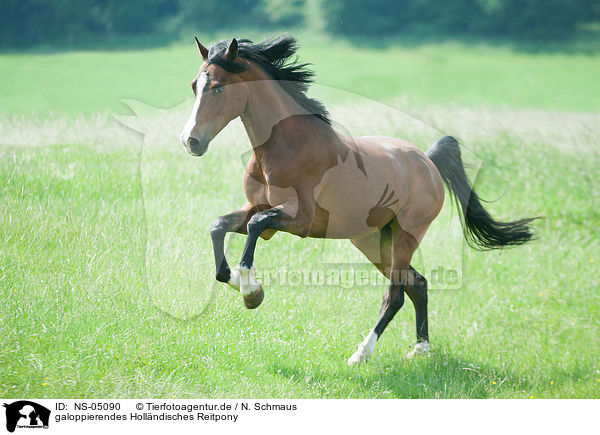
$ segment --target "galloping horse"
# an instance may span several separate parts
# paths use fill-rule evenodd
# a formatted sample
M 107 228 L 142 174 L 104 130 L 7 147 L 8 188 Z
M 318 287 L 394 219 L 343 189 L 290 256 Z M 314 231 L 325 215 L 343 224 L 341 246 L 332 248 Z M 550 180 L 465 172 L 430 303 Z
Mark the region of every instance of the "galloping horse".
M 525 243 L 533 237 L 529 227 L 532 217 L 504 223 L 493 219 L 482 206 L 465 173 L 457 140 L 451 137 L 440 138 L 425 154 L 409 143 L 395 138 L 379 136 L 352 138 L 341 135 L 332 128 L 328 113 L 322 104 L 305 95 L 313 73 L 292 58 L 297 48 L 295 39 L 286 35 L 256 44 L 249 40 L 222 41 L 207 49 L 195 38 L 203 62 L 191 85 L 195 96 L 194 108 L 179 138 L 190 154 L 200 156 L 206 152 L 210 141 L 233 119 L 240 116 L 254 151 L 244 171 L 244 189 L 248 202 L 238 210 L 218 218 L 210 227 L 216 267 L 216 279 L 240 291 L 247 308 L 257 308 L 265 296 L 253 268 L 255 247 L 259 236 L 268 240 L 277 230 L 303 237 L 349 239 L 390 281 L 377 322 L 357 350 L 348 360 L 349 364 L 364 362 L 372 355 L 378 338 L 403 304 L 405 292 L 413 303 L 416 313 L 417 343 L 411 355 L 428 352 L 427 281 L 409 263 L 430 224 L 440 212 L 444 199 L 444 183 L 454 196 L 461 214 L 465 237 L 473 247 L 491 249 Z M 224 239 L 227 232 L 248 234 L 239 267 L 231 269 L 224 256 Z

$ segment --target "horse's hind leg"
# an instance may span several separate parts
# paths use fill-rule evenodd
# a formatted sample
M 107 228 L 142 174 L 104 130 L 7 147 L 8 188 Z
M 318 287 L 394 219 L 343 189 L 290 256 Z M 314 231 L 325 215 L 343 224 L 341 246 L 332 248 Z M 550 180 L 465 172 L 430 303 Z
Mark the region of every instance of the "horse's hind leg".
M 392 226 L 390 222 L 379 231 L 369 235 L 360 239 L 352 239 L 351 241 L 367 258 L 370 262 L 374 264 L 381 273 L 388 279 L 390 275 L 392 246 Z
M 405 290 L 407 294 L 413 303 L 415 310 L 417 343 L 412 351 L 406 355 L 410 358 L 418 354 L 426 353 L 431 349 L 428 340 L 428 325 L 427 306 L 428 302 L 427 289 L 427 280 L 411 266 L 410 269 L 412 272 L 414 280 L 412 284 L 407 286 Z
M 389 323 L 404 303 L 404 294 L 409 285 L 413 284 L 414 280 L 413 271 L 410 267 L 410 261 L 414 252 L 418 246 L 418 242 L 412 235 L 401 228 L 397 221 L 393 220 L 389 225 L 392 230 L 388 237 L 382 229 L 379 245 L 383 254 L 389 237 L 391 244 L 389 258 L 382 254 L 379 261 L 374 263 L 382 273 L 390 279 L 390 284 L 383 300 L 379 318 L 375 325 L 362 343 L 358 346 L 358 350 L 347 360 L 350 365 L 367 361 L 373 352 L 377 341 Z M 373 239 L 360 239 L 352 242 L 363 251 L 372 262 L 372 255 L 376 252 L 373 248 Z

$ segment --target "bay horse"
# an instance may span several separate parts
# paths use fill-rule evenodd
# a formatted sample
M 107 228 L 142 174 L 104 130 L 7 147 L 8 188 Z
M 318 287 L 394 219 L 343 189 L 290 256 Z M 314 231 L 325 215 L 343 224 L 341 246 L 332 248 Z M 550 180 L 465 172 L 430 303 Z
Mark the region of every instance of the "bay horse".
M 523 244 L 531 239 L 530 218 L 506 222 L 497 221 L 484 209 L 465 173 L 457 140 L 448 136 L 440 139 L 425 153 L 406 141 L 385 136 L 347 137 L 334 130 L 327 111 L 322 103 L 305 95 L 314 74 L 303 64 L 291 59 L 297 49 L 296 40 L 288 34 L 255 44 L 245 39 L 218 42 L 208 49 L 195 38 L 203 62 L 191 84 L 195 97 L 194 107 L 180 137 L 181 144 L 195 157 L 206 153 L 210 141 L 233 119 L 240 116 L 253 150 L 244 172 L 243 181 L 247 203 L 237 210 L 216 219 L 210 228 L 216 268 L 216 279 L 240 291 L 246 308 L 259 307 L 265 294 L 255 275 L 254 254 L 258 237 L 268 239 L 279 230 L 301 237 L 349 239 L 390 281 L 376 324 L 348 361 L 350 365 L 367 361 L 386 327 L 403 304 L 406 293 L 415 307 L 417 344 L 408 356 L 429 352 L 427 309 L 427 280 L 411 266 L 411 259 L 429 226 L 441 210 L 444 199 L 444 183 L 453 195 L 460 212 L 465 237 L 472 247 L 487 249 Z M 227 232 L 247 234 L 246 243 L 238 267 L 231 270 L 224 255 L 224 239 Z

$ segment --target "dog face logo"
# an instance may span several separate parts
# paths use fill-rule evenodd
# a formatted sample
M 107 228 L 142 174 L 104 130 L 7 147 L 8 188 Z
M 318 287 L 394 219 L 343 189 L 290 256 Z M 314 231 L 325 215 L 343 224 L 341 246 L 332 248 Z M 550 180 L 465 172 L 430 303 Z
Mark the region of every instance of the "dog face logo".
M 23 401 L 17 401 L 10 404 L 2 404 L 6 409 L 6 425 L 8 432 L 14 432 L 16 427 L 23 428 L 48 428 L 50 415 L 51 411 L 43 406 L 31 401 L 21 400 Z

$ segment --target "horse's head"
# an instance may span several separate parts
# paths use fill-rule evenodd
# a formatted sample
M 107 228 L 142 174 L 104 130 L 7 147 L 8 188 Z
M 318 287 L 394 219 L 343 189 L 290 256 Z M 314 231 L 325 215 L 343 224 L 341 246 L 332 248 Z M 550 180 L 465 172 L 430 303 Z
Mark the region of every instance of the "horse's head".
M 247 102 L 247 93 L 244 86 L 242 86 L 243 78 L 239 73 L 246 70 L 250 64 L 238 56 L 238 43 L 235 38 L 228 44 L 224 42 L 218 43 L 209 50 L 202 45 L 196 37 L 197 46 L 204 61 L 197 74 L 191 84 L 195 97 L 195 103 L 191 114 L 180 136 L 180 141 L 193 156 L 201 156 L 206 152 L 209 143 L 229 122 L 242 114 Z

